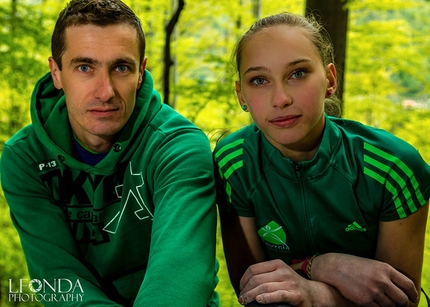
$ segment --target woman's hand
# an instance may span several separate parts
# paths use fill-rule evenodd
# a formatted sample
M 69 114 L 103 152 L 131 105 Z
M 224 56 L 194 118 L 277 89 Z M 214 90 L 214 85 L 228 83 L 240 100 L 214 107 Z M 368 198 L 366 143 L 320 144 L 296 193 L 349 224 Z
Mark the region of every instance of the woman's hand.
M 343 254 L 328 253 L 315 258 L 313 262 L 311 271 L 312 279 L 329 284 L 336 288 L 343 296 L 360 306 L 408 306 L 409 301 L 416 302 L 419 294 L 412 280 L 392 267 L 391 265 L 380 261 Z
M 281 260 L 272 260 L 255 264 L 249 267 L 244 274 L 240 281 L 240 291 L 239 302 L 244 305 L 249 303 L 254 300 L 261 303 L 285 302 L 295 306 L 299 306 L 307 296 L 303 292 L 305 280 Z
M 240 286 L 239 303 L 245 305 L 255 300 L 261 304 L 276 303 L 282 302 L 287 303 L 292 306 L 355 306 L 346 300 L 333 288 L 323 283 L 308 280 L 299 275 L 291 268 L 281 260 L 271 260 L 251 265 L 246 271 L 240 281 Z

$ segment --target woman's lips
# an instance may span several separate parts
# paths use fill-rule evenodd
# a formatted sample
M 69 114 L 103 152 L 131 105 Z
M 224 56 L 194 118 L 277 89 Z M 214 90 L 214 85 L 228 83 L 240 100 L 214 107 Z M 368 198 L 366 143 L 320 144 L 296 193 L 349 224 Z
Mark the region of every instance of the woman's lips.
M 269 120 L 270 123 L 276 126 L 283 128 L 288 128 L 293 126 L 298 122 L 301 117 L 301 115 L 291 115 L 287 116 L 280 116 L 273 119 Z

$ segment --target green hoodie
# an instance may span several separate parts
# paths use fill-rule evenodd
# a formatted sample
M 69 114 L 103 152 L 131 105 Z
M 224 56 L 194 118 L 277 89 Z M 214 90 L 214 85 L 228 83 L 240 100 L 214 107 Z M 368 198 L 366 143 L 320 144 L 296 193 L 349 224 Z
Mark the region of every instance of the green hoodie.
M 218 297 L 214 289 L 217 283 L 215 254 L 216 212 L 211 152 L 208 140 L 203 132 L 168 106 L 162 104 L 159 94 L 154 90 L 152 76 L 146 70 L 143 84 L 137 95 L 135 110 L 108 155 L 94 167 L 79 161 L 68 119 L 64 93 L 54 87 L 50 74 L 45 75 L 36 85 L 31 102 L 32 123 L 18 132 L 5 144 L 1 161 L 2 186 L 10 208 L 12 219 L 19 233 L 31 276 L 29 287 L 34 299 L 50 306 L 172 306 L 189 307 L 219 306 Z

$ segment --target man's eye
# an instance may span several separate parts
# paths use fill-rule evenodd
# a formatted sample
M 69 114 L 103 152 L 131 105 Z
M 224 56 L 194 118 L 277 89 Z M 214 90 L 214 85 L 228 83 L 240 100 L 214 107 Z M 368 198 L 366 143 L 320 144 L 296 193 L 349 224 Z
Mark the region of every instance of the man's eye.
M 118 72 L 123 73 L 128 71 L 128 67 L 124 65 L 120 65 L 122 66 L 118 66 L 116 69 Z
M 90 71 L 90 67 L 87 65 L 80 65 L 78 68 L 78 70 L 85 73 Z

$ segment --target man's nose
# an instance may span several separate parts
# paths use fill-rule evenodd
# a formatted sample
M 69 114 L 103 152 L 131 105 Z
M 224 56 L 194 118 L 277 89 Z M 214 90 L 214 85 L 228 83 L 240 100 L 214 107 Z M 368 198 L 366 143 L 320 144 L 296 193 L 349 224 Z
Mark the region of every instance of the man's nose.
M 95 85 L 94 93 L 94 97 L 104 102 L 107 102 L 115 96 L 114 84 L 112 78 L 109 73 L 100 73 L 97 77 L 97 81 Z

